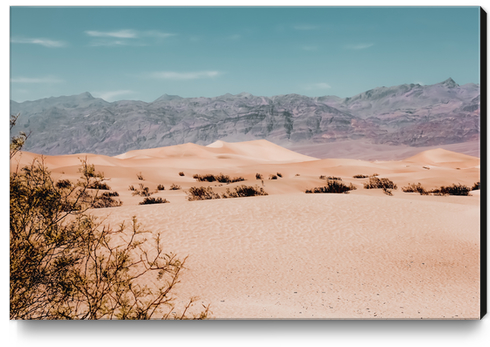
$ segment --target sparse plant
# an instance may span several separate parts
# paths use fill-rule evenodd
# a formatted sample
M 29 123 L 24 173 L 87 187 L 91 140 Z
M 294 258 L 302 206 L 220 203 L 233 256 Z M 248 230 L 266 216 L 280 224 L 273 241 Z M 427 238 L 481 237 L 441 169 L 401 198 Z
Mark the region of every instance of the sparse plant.
M 104 192 L 100 195 L 97 195 L 94 202 L 92 206 L 94 208 L 102 208 L 117 207 L 122 205 L 122 201 L 121 200 L 112 198 L 120 195 L 116 192 Z
M 340 177 L 330 176 L 326 178 L 329 180 L 333 180 L 342 181 L 342 178 Z
M 467 186 L 457 183 L 459 184 L 454 184 L 451 186 L 443 186 L 438 190 L 434 190 L 434 191 L 443 195 L 455 195 L 468 196 L 471 189 Z
M 112 189 L 104 182 L 100 181 L 94 181 L 94 182 L 90 184 L 88 188 L 91 189 L 104 190 L 108 190 Z
M 227 188 L 226 192 L 222 194 L 222 198 L 235 198 L 242 197 L 259 196 L 263 196 L 268 195 L 263 188 L 256 185 L 252 186 L 241 185 L 236 187 L 231 192 L 229 188 Z
M 367 189 L 392 189 L 396 190 L 397 189 L 397 185 L 393 182 L 387 178 L 379 178 L 375 176 L 371 176 L 370 178 L 369 176 L 369 181 L 366 183 L 364 183 L 364 188 Z
M 345 184 L 336 180 L 329 180 L 328 182 L 327 180 L 327 185 L 322 187 L 316 187 L 312 189 L 308 189 L 304 192 L 307 193 L 349 193 L 347 192 L 351 190 L 355 190 L 357 189 L 351 182 L 349 185 L 345 185 Z
M 300 174 L 295 174 L 295 176 L 300 176 Z
M 262 174 L 258 173 L 257 172 L 255 176 L 257 181 L 258 180 L 264 179 L 263 178 Z
M 202 200 L 215 199 L 220 199 L 220 195 L 214 192 L 212 188 L 210 187 L 191 187 L 186 193 L 188 197 L 188 201 Z
M 157 190 L 160 191 L 165 190 L 165 189 L 164 185 L 160 184 L 157 186 Z
M 152 194 L 149 190 L 149 188 L 144 186 L 144 185 L 140 183 L 139 185 L 139 189 L 135 189 L 132 194 L 133 196 L 137 195 L 141 196 L 148 197 Z
M 326 180 L 326 176 L 324 175 L 320 175 L 319 178 L 320 179 L 324 180 L 325 178 Z
M 359 179 L 366 178 L 370 177 L 368 175 L 358 174 L 356 175 L 354 175 L 353 178 L 357 178 Z
M 281 173 L 277 173 L 277 176 L 281 178 L 283 177 Z
M 422 195 L 427 195 L 431 192 L 427 191 L 424 187 L 423 188 L 420 182 L 417 184 L 410 184 L 409 182 L 408 186 L 404 187 L 402 187 L 402 191 L 405 192 L 416 192 Z
M 472 190 L 479 190 L 480 188 L 480 182 L 478 181 L 479 182 L 475 182 L 471 189 Z
M 377 173 L 372 174 L 370 177 L 376 177 L 380 175 Z
M 277 176 L 273 174 L 270 174 L 269 179 L 270 180 L 277 180 Z
M 132 185 L 130 185 L 129 188 L 129 190 L 134 191 L 137 189 Z
M 172 184 L 169 189 L 172 190 L 180 190 L 181 188 L 181 186 L 180 185 Z
M 179 172 L 179 176 L 185 176 L 184 172 Z
M 144 178 L 141 172 L 137 174 L 138 181 L 139 180 L 145 181 L 144 180 Z
M 139 203 L 139 205 L 152 204 L 156 204 L 169 203 L 169 201 L 160 197 L 154 198 L 156 197 L 146 197 L 143 201 Z
M 64 180 L 58 180 L 56 184 L 56 187 L 59 188 L 71 188 L 72 186 L 72 185 L 71 181 L 67 179 L 62 179 Z

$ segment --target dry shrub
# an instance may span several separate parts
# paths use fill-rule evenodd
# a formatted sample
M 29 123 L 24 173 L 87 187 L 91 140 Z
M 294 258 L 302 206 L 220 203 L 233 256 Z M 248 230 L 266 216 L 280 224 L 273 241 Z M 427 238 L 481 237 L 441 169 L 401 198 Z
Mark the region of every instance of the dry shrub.
M 100 195 L 96 195 L 94 203 L 92 208 L 100 208 L 117 207 L 122 205 L 122 201 L 121 200 L 112 198 L 120 195 L 116 192 L 104 192 Z
M 139 187 L 139 189 L 134 189 L 133 193 L 132 194 L 133 196 L 137 195 L 147 197 L 151 195 L 153 193 L 150 193 L 149 188 L 144 186 L 140 182 Z
M 89 189 L 106 190 L 110 190 L 111 188 L 104 182 L 98 181 L 96 181 L 92 183 L 88 186 Z
M 161 191 L 164 190 L 165 190 L 165 189 L 164 185 L 160 184 L 157 186 L 157 190 Z
M 273 174 L 270 174 L 269 179 L 270 180 L 277 180 L 277 176 Z
M 179 172 L 179 176 L 185 176 L 184 172 Z
M 229 187 L 223 195 L 222 193 L 222 198 L 236 198 L 241 197 L 260 196 L 264 196 L 269 194 L 265 192 L 263 188 L 256 186 L 258 185 L 252 186 L 241 185 L 234 188 L 234 191 L 230 191 Z
M 152 204 L 158 204 L 165 203 L 169 203 L 169 201 L 160 197 L 154 198 L 156 197 L 146 197 L 143 201 L 139 203 L 139 205 Z
M 366 178 L 370 177 L 368 175 L 358 174 L 356 175 L 354 175 L 353 178 L 357 178 L 359 179 Z
M 478 181 L 477 183 L 476 181 L 471 189 L 472 190 L 479 190 L 480 188 L 480 182 Z
M 370 178 L 369 176 L 369 181 L 366 183 L 364 183 L 364 188 L 367 189 L 392 189 L 396 190 L 397 189 L 397 185 L 393 182 L 387 178 L 379 178 L 375 176 L 371 176 Z
M 428 195 L 429 193 L 430 192 L 424 189 L 426 188 L 422 187 L 422 186 L 420 182 L 417 184 L 413 184 L 409 183 L 408 186 L 404 187 L 402 187 L 402 191 L 405 192 L 416 192 L 422 195 Z
M 345 184 L 336 180 L 329 180 L 328 182 L 327 180 L 327 185 L 322 187 L 316 187 L 312 189 L 308 189 L 304 192 L 307 193 L 346 193 L 351 190 L 355 190 L 357 189 L 351 182 L 349 185 L 345 185 Z
M 216 199 L 220 199 L 220 195 L 214 192 L 212 188 L 210 187 L 191 187 L 186 193 L 188 197 L 188 201 L 203 200 Z
M 141 172 L 137 174 L 138 181 L 139 180 L 143 180 L 144 182 L 144 178 Z
M 263 178 L 262 174 L 258 173 L 257 172 L 255 176 L 257 181 L 258 180 L 264 179 Z
M 172 184 L 169 189 L 170 190 L 180 190 L 181 188 L 181 186 L 180 185 Z
M 277 173 L 277 176 L 281 178 L 283 177 L 281 173 Z

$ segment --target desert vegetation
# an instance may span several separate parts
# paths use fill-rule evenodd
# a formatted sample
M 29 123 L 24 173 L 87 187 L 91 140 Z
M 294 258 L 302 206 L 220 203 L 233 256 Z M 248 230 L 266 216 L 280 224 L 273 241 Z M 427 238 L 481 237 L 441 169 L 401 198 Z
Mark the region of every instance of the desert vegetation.
M 280 179 L 281 178 L 283 177 L 281 173 L 277 173 L 277 175 Z
M 375 176 L 370 176 L 368 182 L 364 183 L 364 188 L 367 189 L 392 189 L 396 190 L 397 189 L 397 185 L 392 181 L 387 178 L 379 178 Z
M 240 197 L 261 196 L 268 195 L 263 188 L 257 186 L 251 186 L 241 185 L 236 187 L 234 187 L 231 191 L 228 187 L 225 192 L 221 194 L 214 192 L 211 187 L 191 187 L 186 193 L 188 197 L 188 201 L 202 200 L 217 199 L 236 198 Z
M 455 195 L 468 196 L 472 189 L 470 187 L 460 184 L 453 184 L 450 186 L 443 186 L 430 190 L 425 189 L 420 183 L 416 184 L 409 184 L 409 185 L 405 187 L 401 187 L 403 192 L 417 192 L 422 195 L 437 195 L 441 196 L 448 195 Z
M 352 177 L 354 178 L 361 179 L 370 177 L 367 175 L 361 174 L 357 174 Z
M 82 161 L 80 179 L 74 183 L 55 183 L 41 158 L 29 165 L 19 168 L 10 175 L 10 319 L 40 320 L 61 319 L 93 320 L 102 319 L 205 319 L 209 313 L 209 305 L 193 316 L 186 313 L 196 300 L 192 298 L 181 312 L 174 312 L 174 291 L 186 261 L 171 253 L 164 253 L 161 247 L 160 235 L 156 235 L 153 246 L 146 247 L 146 231 L 142 230 L 135 216 L 129 226 L 122 222 L 116 230 L 106 226 L 86 212 L 97 202 L 97 194 L 88 194 L 89 186 L 103 179 L 103 175 L 95 172 L 94 166 Z M 11 141 L 10 152 L 11 158 L 20 151 L 27 136 L 22 134 Z M 149 280 L 158 285 L 151 287 L 143 283 L 141 279 Z M 116 193 L 106 192 L 105 197 L 112 198 Z M 12 117 L 10 125 L 15 125 L 16 118 Z
M 180 190 L 181 188 L 181 186 L 180 185 L 172 184 L 169 189 L 170 190 Z
M 157 204 L 168 203 L 171 201 L 169 201 L 160 197 L 154 198 L 156 197 L 146 197 L 143 201 L 138 204 L 140 205 L 153 204 Z
M 243 181 L 246 180 L 242 177 L 237 177 L 231 178 L 227 175 L 221 173 L 217 175 L 209 174 L 202 175 L 194 174 L 193 178 L 201 182 L 205 181 L 209 182 L 213 182 L 217 181 L 221 183 L 228 183 L 226 184 Z
M 139 180 L 145 181 L 143 180 L 145 180 L 141 172 L 137 174 L 138 181 Z
M 229 188 L 227 188 L 225 193 L 222 194 L 221 198 L 235 198 L 242 197 L 259 196 L 263 196 L 268 195 L 263 188 L 256 185 L 257 186 L 251 186 L 241 185 L 234 188 L 232 192 Z
M 257 173 L 255 174 L 256 180 L 260 180 L 263 179 L 263 175 L 259 173 Z
M 308 189 L 304 192 L 307 193 L 346 193 L 351 190 L 355 190 L 357 189 L 351 182 L 349 185 L 345 185 L 345 184 L 336 180 L 329 180 L 328 182 L 327 180 L 327 185 L 322 187 L 316 187 L 312 189 Z
M 96 182 L 91 183 L 89 187 L 88 187 L 89 189 L 106 190 L 111 190 L 111 188 L 104 182 L 94 181 Z
M 471 189 L 472 190 L 479 190 L 480 188 L 480 182 L 478 181 L 479 182 L 475 182 Z
M 277 180 L 277 175 L 273 174 L 270 174 L 269 176 L 269 180 Z
M 179 176 L 185 176 L 184 172 L 179 172 Z
M 133 192 L 132 194 L 133 196 L 137 195 L 141 196 L 148 197 L 152 194 L 149 189 L 149 187 L 145 186 L 144 185 L 140 183 L 139 186 L 139 188 L 135 188 L 132 186 L 130 186 L 130 190 L 134 191 Z
M 157 190 L 160 191 L 165 190 L 165 189 L 164 185 L 160 184 L 157 186 Z

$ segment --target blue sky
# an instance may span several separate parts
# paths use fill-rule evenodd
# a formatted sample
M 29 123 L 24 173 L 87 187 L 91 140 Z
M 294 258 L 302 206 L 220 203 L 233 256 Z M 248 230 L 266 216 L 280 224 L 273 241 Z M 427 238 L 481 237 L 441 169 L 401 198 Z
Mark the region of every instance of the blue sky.
M 407 83 L 435 84 L 451 77 L 459 84 L 479 83 L 479 7 L 403 7 L 399 8 L 333 7 L 227 7 L 122 7 L 10 7 L 10 83 L 11 99 L 19 102 L 54 96 L 79 94 L 87 91 L 108 101 L 125 99 L 151 101 L 166 93 L 185 97 L 214 96 L 244 92 L 266 96 L 294 93 L 311 96 L 334 95 L 342 97 L 352 96 L 372 88 Z

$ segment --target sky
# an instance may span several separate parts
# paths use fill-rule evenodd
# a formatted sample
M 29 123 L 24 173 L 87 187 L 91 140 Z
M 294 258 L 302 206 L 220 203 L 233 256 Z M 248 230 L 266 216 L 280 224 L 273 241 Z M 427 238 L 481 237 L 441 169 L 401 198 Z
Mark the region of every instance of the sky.
M 451 76 L 458 84 L 479 83 L 479 7 L 93 7 L 28 7 L 12 6 L 10 10 L 10 99 L 19 102 L 63 95 L 72 95 L 88 92 L 107 101 L 123 100 L 139 100 L 150 102 L 165 94 L 187 97 L 208 97 L 245 92 L 256 95 L 269 96 L 293 93 L 310 96 L 334 95 L 347 98 L 373 88 L 409 83 L 430 84 L 442 82 Z

